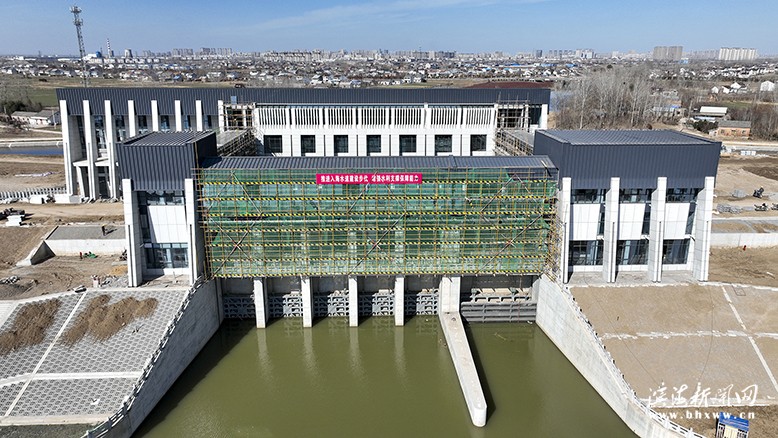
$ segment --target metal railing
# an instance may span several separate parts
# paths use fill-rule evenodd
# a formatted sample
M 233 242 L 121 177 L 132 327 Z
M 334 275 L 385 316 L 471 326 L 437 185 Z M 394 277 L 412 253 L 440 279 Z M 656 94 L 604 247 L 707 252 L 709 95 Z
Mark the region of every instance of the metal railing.
M 120 408 L 104 422 L 89 430 L 82 437 L 91 438 L 103 437 L 126 418 L 147 380 L 160 358 L 170 338 L 171 337 L 197 289 L 205 283 L 205 279 L 201 275 L 187 293 L 174 318 L 170 321 L 162 338 L 142 371 L 141 375 L 133 386 L 131 394 L 125 398 Z
M 54 187 L 34 188 L 25 190 L 15 191 L 4 191 L 0 192 L 0 200 L 9 199 L 7 198 L 22 199 L 28 198 L 36 195 L 45 195 L 66 194 L 66 186 L 58 186 Z

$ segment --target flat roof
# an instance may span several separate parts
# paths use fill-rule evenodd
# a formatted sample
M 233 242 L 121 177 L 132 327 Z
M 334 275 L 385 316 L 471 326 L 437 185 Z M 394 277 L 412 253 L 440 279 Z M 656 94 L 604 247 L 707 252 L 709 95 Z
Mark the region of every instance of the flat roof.
M 556 167 L 548 156 L 540 155 L 533 156 L 486 156 L 480 157 L 466 156 L 438 156 L 432 157 L 416 156 L 344 157 L 284 157 L 262 156 L 240 157 L 211 157 L 204 160 L 203 167 L 213 169 L 318 169 L 341 170 L 366 169 L 430 169 L 437 168 L 452 169 L 475 168 L 528 168 L 549 169 L 556 173 Z
M 669 130 L 546 130 L 538 132 L 543 132 L 548 136 L 562 142 L 574 145 L 658 145 L 710 145 L 718 142 L 677 131 Z
M 198 141 L 211 135 L 213 135 L 213 131 L 188 131 L 174 132 L 150 132 L 132 137 L 122 142 L 124 145 L 131 146 L 183 146 Z

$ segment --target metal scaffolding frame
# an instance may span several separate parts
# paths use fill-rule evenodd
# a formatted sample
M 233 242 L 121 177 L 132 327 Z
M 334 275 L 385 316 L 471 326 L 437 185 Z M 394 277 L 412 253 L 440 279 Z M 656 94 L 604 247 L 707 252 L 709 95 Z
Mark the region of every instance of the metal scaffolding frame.
M 316 169 L 196 169 L 201 224 L 204 231 L 209 274 L 214 277 L 243 277 L 432 274 L 480 275 L 493 274 L 540 274 L 548 271 L 557 257 L 555 201 L 557 185 L 555 169 L 526 168 L 379 169 L 362 173 L 422 173 L 422 184 L 316 184 Z

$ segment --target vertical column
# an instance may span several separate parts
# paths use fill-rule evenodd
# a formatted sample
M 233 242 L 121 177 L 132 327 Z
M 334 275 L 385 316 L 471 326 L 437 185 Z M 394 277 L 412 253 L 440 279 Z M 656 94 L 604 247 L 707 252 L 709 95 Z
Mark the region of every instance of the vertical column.
M 359 323 L 358 295 L 358 280 L 356 276 L 348 276 L 349 300 L 349 327 L 357 327 Z
M 180 100 L 176 100 L 174 101 L 175 123 L 175 130 L 179 132 L 183 130 L 182 111 L 181 104 Z
M 403 326 L 405 318 L 404 303 L 404 289 L 405 279 L 403 275 L 395 275 L 394 294 L 394 312 L 395 326 Z
M 83 198 L 87 197 L 87 194 L 85 190 L 85 185 L 84 180 L 82 167 L 78 166 L 74 168 L 76 173 L 79 197 Z
M 693 273 L 696 280 L 701 281 L 707 281 L 709 272 L 710 242 L 712 218 L 712 212 L 714 185 L 715 181 L 713 175 L 705 178 L 704 189 L 698 194 L 695 215 L 694 234 Z
M 359 134 L 355 136 L 356 140 L 356 156 L 368 156 L 367 147 L 367 136 L 363 134 Z
M 664 236 L 665 206 L 666 202 L 666 177 L 657 177 L 657 187 L 652 194 L 651 199 L 651 203 L 649 237 L 649 244 L 647 253 L 648 275 L 648 280 L 654 282 L 660 282 L 662 274 L 662 260 L 663 256 L 662 252 Z
M 320 149 L 318 142 L 319 137 L 323 138 L 322 139 L 324 155 L 330 157 L 335 156 L 334 139 L 333 135 L 326 134 L 321 136 L 317 135 L 317 154 Z
M 71 130 L 71 119 L 68 110 L 66 100 L 59 101 L 63 145 L 64 170 L 67 194 L 73 196 L 75 189 L 74 171 L 73 164 L 74 158 L 71 152 L 71 147 L 73 143 L 72 133 L 78 129 L 74 126 Z M 79 142 L 78 137 L 75 137 L 76 141 Z
M 118 168 L 116 162 L 115 135 L 114 118 L 112 112 L 111 101 L 105 99 L 104 104 L 104 115 L 105 137 L 108 154 L 108 188 L 109 192 L 108 195 L 112 198 L 119 198 L 119 184 L 117 172 Z
M 541 114 L 540 116 L 538 129 L 548 129 L 548 104 L 542 104 L 541 109 Z
M 253 281 L 253 289 L 254 293 L 253 295 L 256 313 L 256 328 L 266 328 L 268 317 L 267 311 L 268 305 L 268 292 L 266 289 L 266 283 L 264 278 L 255 278 Z
M 219 131 L 223 131 L 225 129 L 226 123 L 224 115 L 224 101 L 222 100 L 218 100 L 217 102 L 218 120 L 218 127 Z
M 127 253 L 128 279 L 128 283 L 130 287 L 135 287 L 139 286 L 142 280 L 142 254 L 143 252 L 138 210 L 137 197 L 136 193 L 132 191 L 132 181 L 129 179 L 122 179 L 125 226 L 125 234 Z
M 560 258 L 559 262 L 560 270 L 559 275 L 562 282 L 567 283 L 569 280 L 569 253 L 571 229 L 571 177 L 563 177 L 561 183 L 558 194 L 558 201 L 559 217 L 561 221 L 561 239 Z
M 97 183 L 97 172 L 96 163 L 98 151 L 97 146 L 95 141 L 94 122 L 91 112 L 90 103 L 88 100 L 83 100 L 83 116 L 84 132 L 87 154 L 86 158 L 88 162 L 87 167 L 87 186 L 84 191 L 86 197 L 93 199 L 98 198 Z
M 199 131 L 204 131 L 203 114 L 202 101 L 200 100 L 196 100 L 195 102 L 196 130 Z
M 152 131 L 158 132 L 160 128 L 160 122 L 158 104 L 157 100 L 151 100 L 151 113 Z
M 310 277 L 306 276 L 302 276 L 300 282 L 302 298 L 303 314 L 303 327 L 307 328 L 312 327 L 313 317 L 313 309 L 311 281 Z
M 618 239 L 619 192 L 620 180 L 618 177 L 611 178 L 610 187 L 606 194 L 605 205 L 604 243 L 603 254 L 603 280 L 607 282 L 615 282 L 616 276 L 616 251 Z
M 133 137 L 137 135 L 137 120 L 135 106 L 133 100 L 128 100 L 128 121 L 129 137 Z
M 460 305 L 461 276 L 454 276 L 446 275 L 441 278 L 439 290 L 438 311 L 439 314 L 451 312 L 459 312 Z
M 197 225 L 196 196 L 194 180 L 190 178 L 184 179 L 185 211 L 187 233 L 189 273 L 190 279 L 190 285 L 193 285 L 201 273 L 198 269 L 200 265 L 201 253 L 199 249 L 200 239 L 197 238 Z

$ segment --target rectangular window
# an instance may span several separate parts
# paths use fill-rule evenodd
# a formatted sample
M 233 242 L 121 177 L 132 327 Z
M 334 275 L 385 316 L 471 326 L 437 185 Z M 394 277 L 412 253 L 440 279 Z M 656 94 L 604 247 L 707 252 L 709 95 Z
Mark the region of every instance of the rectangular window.
M 211 115 L 207 115 L 205 118 L 204 123 L 204 129 L 209 130 L 213 129 L 213 124 L 212 117 Z
M 263 143 L 266 154 L 281 154 L 283 151 L 283 143 L 281 135 L 265 135 L 263 138 Z
M 642 265 L 647 263 L 647 258 L 648 240 L 620 240 L 617 244 L 617 265 Z
M 452 146 L 452 135 L 435 135 L 434 139 L 435 143 L 435 155 L 446 154 L 451 154 L 453 149 Z
M 400 151 L 401 155 L 408 154 L 415 154 L 417 150 L 416 139 L 416 135 L 400 135 L 399 137 L 400 147 Z
M 98 148 L 106 148 L 105 129 L 103 116 L 94 116 L 93 119 L 94 122 L 95 138 Z
M 335 155 L 345 155 L 349 153 L 349 141 L 347 135 L 334 135 L 334 149 Z
M 662 264 L 686 264 L 687 260 L 689 245 L 689 239 L 680 239 L 676 240 L 667 240 L 663 241 L 663 257 Z
M 471 152 L 475 152 L 486 151 L 486 147 L 487 135 L 471 135 L 470 138 Z
M 114 125 L 116 129 L 116 133 L 117 141 L 122 142 L 127 138 L 127 132 L 125 124 L 125 116 L 119 115 L 114 116 Z
M 590 204 L 603 203 L 605 198 L 605 189 L 579 189 L 577 190 L 573 190 L 571 194 L 571 203 L 576 204 Z
M 138 192 L 138 203 L 140 206 L 157 205 L 184 205 L 185 201 L 183 191 L 177 191 L 169 192 L 158 191 L 154 192 Z
M 301 135 L 301 152 L 303 156 L 316 153 L 316 140 L 315 135 Z
M 170 122 L 170 116 L 166 115 L 162 115 L 161 117 L 160 115 L 160 131 L 163 132 L 167 132 L 171 131 Z
M 647 203 L 645 207 L 643 222 L 642 227 L 641 234 L 646 235 L 650 234 L 650 222 L 651 204 Z
M 187 115 L 183 117 L 183 130 L 189 130 L 193 129 L 193 126 L 191 122 L 191 116 Z
M 621 189 L 619 195 L 619 203 L 645 203 L 650 201 L 651 193 L 651 189 Z
M 666 202 L 680 203 L 684 203 L 695 202 L 700 189 L 682 188 L 676 188 L 674 189 L 667 189 L 666 194 Z
M 595 241 L 570 241 L 569 254 L 569 263 L 571 266 L 590 265 L 602 265 L 603 253 L 603 240 L 597 240 Z
M 685 234 L 692 234 L 694 225 L 695 214 L 696 208 L 696 203 L 691 203 L 689 207 L 689 212 L 687 217 L 687 221 L 685 230 Z
M 382 152 L 381 135 L 367 135 L 367 155 L 376 155 Z
M 154 244 L 146 244 L 146 268 L 151 269 L 180 268 L 184 268 L 188 267 L 188 243 L 162 243 L 158 244 Z
M 139 115 L 137 118 L 137 133 L 140 134 L 144 134 L 149 132 L 148 125 L 148 121 L 146 116 L 144 115 Z

